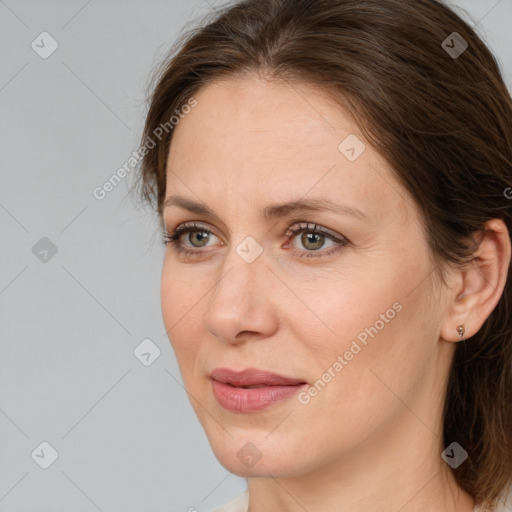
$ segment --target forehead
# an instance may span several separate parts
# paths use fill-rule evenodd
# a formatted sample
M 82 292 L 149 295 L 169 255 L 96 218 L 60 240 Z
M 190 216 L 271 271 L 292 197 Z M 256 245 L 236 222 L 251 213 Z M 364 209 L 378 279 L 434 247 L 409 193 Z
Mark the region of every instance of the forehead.
M 198 105 L 175 126 L 168 161 L 168 195 L 180 192 L 191 192 L 207 203 L 213 191 L 220 192 L 225 196 L 247 194 L 251 201 L 260 203 L 266 199 L 282 200 L 309 195 L 330 195 L 347 203 L 358 203 L 371 215 L 382 218 L 383 206 L 393 204 L 395 211 L 408 195 L 396 181 L 387 162 L 365 142 L 354 120 L 341 106 L 319 88 L 303 84 L 293 84 L 280 81 L 264 81 L 255 76 L 242 79 L 217 81 L 201 89 L 194 95 Z M 346 139 L 362 153 L 352 162 L 343 152 Z
M 320 141 L 324 147 L 331 145 L 332 149 L 337 150 L 340 134 L 358 131 L 354 122 L 338 103 L 317 88 L 306 84 L 294 84 L 276 80 L 272 81 L 263 80 L 253 76 L 242 78 L 221 80 L 204 87 L 195 95 L 198 105 L 175 129 L 173 137 L 173 146 L 186 144 L 184 132 L 195 132 L 197 142 L 203 148 L 215 147 L 222 140 L 222 148 L 234 156 L 250 151 L 252 157 L 259 157 L 263 159 L 279 158 L 284 150 L 292 148 L 306 152 L 309 148 L 302 145 L 305 139 L 310 140 L 309 149 L 313 151 Z

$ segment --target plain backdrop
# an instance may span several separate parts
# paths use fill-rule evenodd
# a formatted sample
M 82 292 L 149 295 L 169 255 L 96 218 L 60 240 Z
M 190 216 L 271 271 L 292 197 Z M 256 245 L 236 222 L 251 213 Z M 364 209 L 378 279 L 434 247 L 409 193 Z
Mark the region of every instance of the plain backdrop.
M 159 286 L 163 250 L 155 217 L 134 204 L 128 192 L 132 182 L 132 172 L 100 200 L 92 193 L 124 165 L 137 147 L 145 113 L 145 94 L 149 73 L 158 64 L 182 29 L 189 28 L 216 5 L 212 0 L 88 0 L 8 0 L 0 1 L 0 232 L 0 512 L 166 511 L 211 510 L 246 489 L 246 481 L 228 472 L 216 461 L 187 397 L 161 318 Z M 512 83 L 512 0 L 461 0 L 454 3 L 467 10 L 500 61 L 509 89 Z

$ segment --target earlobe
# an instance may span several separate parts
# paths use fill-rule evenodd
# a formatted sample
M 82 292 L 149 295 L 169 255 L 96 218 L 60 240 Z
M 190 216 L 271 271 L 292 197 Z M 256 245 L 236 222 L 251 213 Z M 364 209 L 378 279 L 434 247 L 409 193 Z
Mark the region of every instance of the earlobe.
M 460 270 L 459 280 L 460 284 L 457 289 L 452 288 L 454 294 L 449 305 L 441 331 L 441 338 L 447 341 L 455 342 L 468 339 L 476 334 L 497 305 L 505 287 L 511 258 L 511 243 L 507 227 L 501 219 L 493 219 L 485 224 L 485 231 L 478 232 L 475 238 L 477 244 L 472 261 Z

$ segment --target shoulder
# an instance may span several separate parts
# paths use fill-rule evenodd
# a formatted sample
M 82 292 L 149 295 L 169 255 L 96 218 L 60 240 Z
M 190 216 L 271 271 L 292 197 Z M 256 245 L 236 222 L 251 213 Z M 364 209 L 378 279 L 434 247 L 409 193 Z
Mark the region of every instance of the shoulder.
M 504 489 L 502 493 L 500 498 L 499 505 L 497 508 L 498 512 L 503 512 L 507 511 L 512 510 L 512 480 L 510 480 L 509 485 L 508 487 Z
M 507 512 L 512 510 L 512 480 L 511 480 L 508 487 L 505 488 L 500 495 L 500 496 L 495 508 L 491 512 Z M 474 512 L 487 512 L 487 509 L 485 509 L 481 506 L 475 506 Z
M 248 512 L 249 495 L 247 490 L 246 490 L 227 503 L 213 510 L 212 512 Z

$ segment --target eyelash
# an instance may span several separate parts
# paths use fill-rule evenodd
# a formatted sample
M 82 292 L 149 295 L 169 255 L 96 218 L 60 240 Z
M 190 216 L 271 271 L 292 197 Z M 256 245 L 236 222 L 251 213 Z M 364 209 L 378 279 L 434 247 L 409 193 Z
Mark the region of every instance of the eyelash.
M 338 237 L 323 229 L 319 229 L 316 224 L 302 223 L 295 228 L 289 228 L 284 235 L 291 239 L 304 232 L 321 235 L 326 237 L 338 245 L 328 250 L 324 251 L 319 250 L 315 251 L 311 251 L 294 249 L 294 252 L 301 252 L 298 258 L 317 258 L 330 256 L 349 244 L 348 240 L 342 237 Z M 163 244 L 172 246 L 175 251 L 188 257 L 192 257 L 199 256 L 206 252 L 201 249 L 192 250 L 187 249 L 179 242 L 179 238 L 184 234 L 195 231 L 201 231 L 209 235 L 214 234 L 204 226 L 193 223 L 187 223 L 178 227 L 172 234 L 165 232 Z

